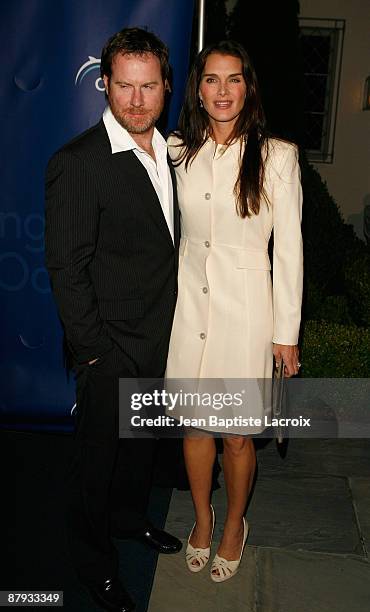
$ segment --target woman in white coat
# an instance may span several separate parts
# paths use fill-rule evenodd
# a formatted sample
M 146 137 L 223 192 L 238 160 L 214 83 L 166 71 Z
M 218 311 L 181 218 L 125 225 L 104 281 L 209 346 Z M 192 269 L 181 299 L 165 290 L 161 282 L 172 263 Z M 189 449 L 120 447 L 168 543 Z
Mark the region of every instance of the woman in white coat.
M 205 48 L 198 56 L 189 78 L 178 130 L 169 140 L 169 152 L 176 169 L 182 225 L 179 271 L 179 292 L 168 357 L 167 378 L 211 378 L 271 379 L 274 355 L 277 362 L 284 361 L 286 377 L 297 374 L 300 365 L 297 344 L 299 331 L 302 290 L 302 243 L 300 226 L 302 198 L 297 150 L 292 143 L 266 137 L 264 117 L 255 73 L 247 54 L 241 45 L 231 40 Z M 256 462 L 253 440 L 242 427 L 234 436 L 224 436 L 223 465 L 228 502 L 227 515 L 221 542 L 211 567 L 211 578 L 218 582 L 228 579 L 237 572 L 248 531 L 244 512 L 253 481 Z M 184 440 L 184 454 L 195 510 L 196 521 L 190 535 L 186 552 L 187 567 L 194 572 L 201 571 L 209 560 L 215 513 L 210 503 L 212 471 L 216 450 L 214 437 L 208 433 L 194 435 L 190 429 Z M 268 243 L 273 229 L 274 240 L 273 261 L 273 287 L 271 281 Z

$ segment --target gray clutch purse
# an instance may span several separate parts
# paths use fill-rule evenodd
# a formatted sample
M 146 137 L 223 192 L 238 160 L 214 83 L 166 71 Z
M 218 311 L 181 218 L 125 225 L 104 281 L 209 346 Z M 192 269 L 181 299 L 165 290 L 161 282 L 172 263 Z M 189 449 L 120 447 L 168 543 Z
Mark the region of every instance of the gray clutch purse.
M 274 362 L 274 366 L 272 392 L 272 419 L 278 419 L 285 418 L 286 414 L 285 390 L 284 377 L 284 362 L 281 360 L 278 368 Z M 283 431 L 283 427 L 279 424 L 274 425 L 274 435 L 278 443 L 282 444 L 284 438 Z

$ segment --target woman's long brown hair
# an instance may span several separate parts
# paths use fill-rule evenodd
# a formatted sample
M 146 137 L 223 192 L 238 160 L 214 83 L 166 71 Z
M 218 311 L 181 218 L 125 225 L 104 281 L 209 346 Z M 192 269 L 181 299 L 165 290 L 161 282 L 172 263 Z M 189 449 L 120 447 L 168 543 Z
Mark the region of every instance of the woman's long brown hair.
M 268 204 L 268 199 L 263 186 L 264 182 L 265 167 L 268 151 L 268 142 L 265 129 L 265 118 L 260 96 L 257 78 L 248 54 L 240 44 L 234 41 L 230 40 L 207 46 L 198 55 L 192 68 L 187 84 L 184 101 L 179 120 L 179 126 L 177 134 L 181 139 L 181 152 L 175 161 L 175 165 L 185 162 L 185 169 L 189 166 L 212 133 L 208 115 L 204 108 L 199 105 L 199 89 L 207 58 L 212 53 L 235 56 L 242 61 L 242 70 L 246 86 L 246 97 L 244 106 L 226 143 L 228 145 L 240 138 L 245 145 L 237 180 L 234 187 L 234 192 L 237 212 L 242 218 L 249 217 L 251 213 L 258 214 L 260 209 L 260 204 L 262 197 Z

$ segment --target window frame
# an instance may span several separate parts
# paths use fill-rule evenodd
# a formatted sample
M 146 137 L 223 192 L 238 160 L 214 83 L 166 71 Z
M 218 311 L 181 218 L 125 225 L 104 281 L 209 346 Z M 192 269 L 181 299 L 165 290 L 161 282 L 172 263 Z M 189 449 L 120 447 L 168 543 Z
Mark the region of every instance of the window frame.
M 311 30 L 313 34 L 323 32 L 330 32 L 333 38 L 331 53 L 331 65 L 329 65 L 327 89 L 325 103 L 323 133 L 321 143 L 321 149 L 306 149 L 308 160 L 314 162 L 332 164 L 334 160 L 334 151 L 339 95 L 343 53 L 343 47 L 345 28 L 345 19 L 333 19 L 311 18 L 299 17 L 299 23 L 300 33 L 307 36 Z

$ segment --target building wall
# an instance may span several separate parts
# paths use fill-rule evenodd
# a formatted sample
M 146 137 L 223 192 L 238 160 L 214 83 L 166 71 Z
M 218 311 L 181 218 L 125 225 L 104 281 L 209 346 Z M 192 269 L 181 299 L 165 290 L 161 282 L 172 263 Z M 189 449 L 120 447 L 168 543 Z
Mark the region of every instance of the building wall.
M 365 205 L 370 205 L 370 111 L 362 111 L 364 84 L 366 79 L 370 74 L 370 38 L 369 34 L 370 14 L 370 2 L 366 0 L 300 0 L 300 18 L 345 19 L 345 29 L 336 126 L 334 152 L 334 159 L 332 164 L 317 163 L 313 164 L 327 183 L 329 191 L 336 201 L 346 221 L 353 224 L 358 235 L 363 239 L 363 211 Z

